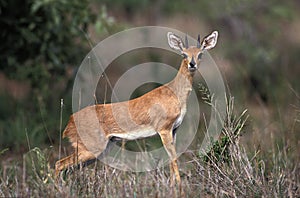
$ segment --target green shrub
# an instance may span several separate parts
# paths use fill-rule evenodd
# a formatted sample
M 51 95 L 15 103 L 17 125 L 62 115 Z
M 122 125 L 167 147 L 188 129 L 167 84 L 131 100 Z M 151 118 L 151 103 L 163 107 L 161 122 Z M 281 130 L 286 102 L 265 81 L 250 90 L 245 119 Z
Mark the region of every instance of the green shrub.
M 64 75 L 66 67 L 74 64 L 78 64 L 86 49 L 78 45 L 83 42 L 84 36 L 83 32 L 87 29 L 88 25 L 95 22 L 96 16 L 89 7 L 89 0 L 76 0 L 72 1 L 62 0 L 58 1 L 42 0 L 0 0 L 1 29 L 0 38 L 1 43 L 0 50 L 0 70 L 4 71 L 7 76 L 19 79 L 28 79 L 33 87 L 40 89 L 49 84 L 49 80 Z
M 21 147 L 27 147 L 28 142 L 32 146 L 50 142 L 53 143 L 51 139 L 58 137 L 60 102 L 61 97 L 65 99 L 69 98 L 72 78 L 67 76 L 67 71 L 73 67 L 78 66 L 90 48 L 85 33 L 88 27 L 95 25 L 96 19 L 98 26 L 102 23 L 109 25 L 104 21 L 108 19 L 98 13 L 106 11 L 102 9 L 97 13 L 92 11 L 91 0 L 76 0 L 72 1 L 64 0 L 0 0 L 0 23 L 1 27 L 0 38 L 1 43 L 0 48 L 0 72 L 3 72 L 7 77 L 30 83 L 31 88 L 27 98 L 23 99 L 13 99 L 5 95 L 1 95 L 0 112 L 0 130 L 1 136 L 0 147 L 7 147 L 17 149 Z M 69 113 L 71 108 L 71 104 L 66 104 L 64 111 Z

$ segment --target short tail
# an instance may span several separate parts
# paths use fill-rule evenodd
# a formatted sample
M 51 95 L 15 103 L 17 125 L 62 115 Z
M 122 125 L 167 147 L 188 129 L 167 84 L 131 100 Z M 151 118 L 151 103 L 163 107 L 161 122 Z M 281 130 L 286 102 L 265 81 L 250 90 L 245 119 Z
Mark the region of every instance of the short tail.
M 84 165 L 88 165 L 94 162 L 95 162 L 96 159 L 93 153 L 86 151 L 85 152 L 75 153 L 72 154 L 56 162 L 55 167 L 55 176 L 59 176 L 58 175 L 60 172 L 61 171 L 68 168 L 81 163 Z

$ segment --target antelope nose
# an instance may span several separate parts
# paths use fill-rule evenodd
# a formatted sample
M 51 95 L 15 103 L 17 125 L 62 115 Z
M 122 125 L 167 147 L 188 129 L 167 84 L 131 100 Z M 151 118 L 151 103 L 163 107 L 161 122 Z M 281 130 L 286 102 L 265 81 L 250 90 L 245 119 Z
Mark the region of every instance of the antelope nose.
M 189 64 L 191 68 L 192 67 L 193 68 L 196 64 L 195 59 L 194 61 L 194 57 L 192 57 L 192 59 Z
M 192 66 L 192 69 L 195 65 L 195 64 L 191 62 L 189 64 L 191 68 Z

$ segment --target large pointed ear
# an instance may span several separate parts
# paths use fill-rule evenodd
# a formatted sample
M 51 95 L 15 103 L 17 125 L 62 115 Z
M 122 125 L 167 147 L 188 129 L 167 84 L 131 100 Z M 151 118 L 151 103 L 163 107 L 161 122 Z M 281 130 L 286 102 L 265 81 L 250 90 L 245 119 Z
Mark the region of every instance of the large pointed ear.
M 171 48 L 175 50 L 177 50 L 182 51 L 184 47 L 183 43 L 180 37 L 171 32 L 168 32 L 167 35 L 168 39 L 168 43 L 170 47 Z
M 211 48 L 215 47 L 216 43 L 217 43 L 218 33 L 217 31 L 213 31 L 212 33 L 204 38 L 202 42 L 201 47 L 204 51 L 204 49 L 206 50 L 213 49 Z

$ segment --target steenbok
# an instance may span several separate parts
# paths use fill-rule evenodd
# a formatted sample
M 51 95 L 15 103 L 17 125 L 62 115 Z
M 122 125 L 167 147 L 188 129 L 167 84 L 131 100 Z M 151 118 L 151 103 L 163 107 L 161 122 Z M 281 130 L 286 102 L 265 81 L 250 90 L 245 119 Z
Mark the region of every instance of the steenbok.
M 163 145 L 169 156 L 171 161 L 170 165 L 171 181 L 174 181 L 174 174 L 178 184 L 180 184 L 180 177 L 178 169 L 174 138 L 176 130 L 181 124 L 186 113 L 187 109 L 187 100 L 192 89 L 193 76 L 199 67 L 202 55 L 205 50 L 211 49 L 217 44 L 218 32 L 214 31 L 200 42 L 200 36 L 198 36 L 197 46 L 189 46 L 187 36 L 184 44 L 181 38 L 171 32 L 167 32 L 168 43 L 171 48 L 180 52 L 183 57 L 179 70 L 175 78 L 171 81 L 137 98 L 123 102 L 107 104 L 99 104 L 86 107 L 72 115 L 64 131 L 63 136 L 69 138 L 75 151 L 74 153 L 56 162 L 56 176 L 60 171 L 73 165 L 89 163 L 93 161 L 103 153 L 111 140 L 116 139 L 132 140 L 149 137 L 158 134 L 162 141 Z

